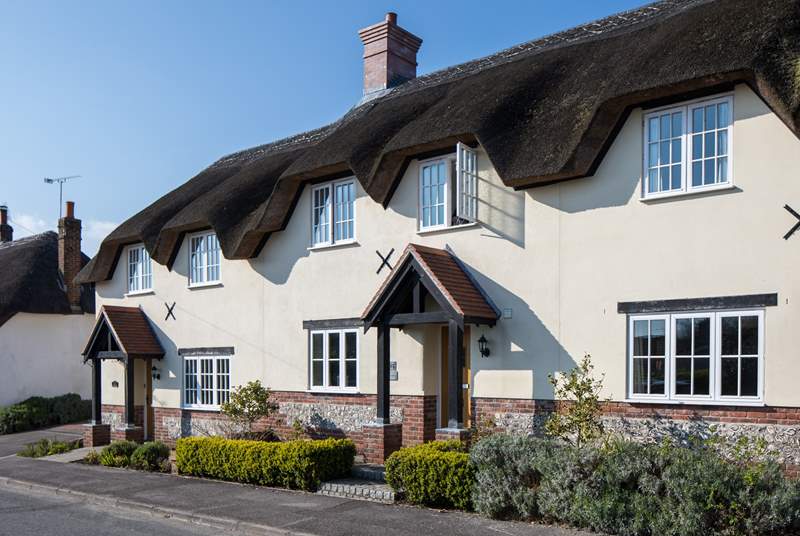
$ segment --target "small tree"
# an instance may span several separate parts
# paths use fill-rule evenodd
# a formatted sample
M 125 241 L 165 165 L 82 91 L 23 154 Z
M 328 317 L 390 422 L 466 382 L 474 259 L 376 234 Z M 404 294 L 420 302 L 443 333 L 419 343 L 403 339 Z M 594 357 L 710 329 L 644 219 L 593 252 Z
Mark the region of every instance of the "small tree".
M 577 446 L 580 446 L 598 439 L 604 434 L 604 427 L 600 417 L 601 411 L 599 394 L 602 388 L 603 377 L 595 381 L 593 374 L 593 367 L 590 354 L 586 354 L 578 366 L 560 378 L 548 375 L 549 382 L 553 385 L 556 401 L 564 400 L 569 402 L 564 409 L 554 411 L 545 423 L 545 433 L 549 436 L 559 438 Z
M 239 432 L 244 431 L 248 437 L 252 437 L 254 433 L 253 426 L 260 419 L 268 417 L 277 411 L 278 407 L 276 403 L 270 400 L 271 394 L 269 389 L 262 386 L 259 380 L 249 382 L 245 385 L 234 388 L 230 395 L 229 400 L 221 405 L 221 411 L 223 415 L 227 416 Z

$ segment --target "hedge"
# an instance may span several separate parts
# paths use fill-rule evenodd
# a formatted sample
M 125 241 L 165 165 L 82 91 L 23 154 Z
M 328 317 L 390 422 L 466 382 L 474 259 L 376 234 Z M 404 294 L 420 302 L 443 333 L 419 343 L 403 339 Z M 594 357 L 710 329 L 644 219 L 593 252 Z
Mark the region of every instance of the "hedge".
M 477 512 L 493 518 L 535 520 L 563 523 L 612 534 L 643 536 L 767 535 L 792 533 L 800 520 L 800 484 L 785 477 L 775 461 L 739 461 L 726 459 L 712 449 L 682 447 L 666 444 L 646 445 L 628 441 L 613 442 L 605 446 L 577 448 L 546 440 L 519 436 L 497 435 L 476 443 L 470 454 L 476 473 L 473 499 Z
M 169 460 L 170 452 L 170 448 L 162 442 L 158 441 L 150 441 L 139 445 L 130 457 L 130 467 L 141 470 L 150 471 L 169 472 L 170 468 Z
M 17 404 L 0 408 L 0 434 L 5 434 L 25 431 L 50 426 L 83 421 L 89 419 L 91 415 L 91 400 L 82 400 L 78 394 L 71 393 L 51 398 L 39 397 L 31 397 Z
M 411 503 L 437 507 L 455 508 L 471 510 L 471 498 L 474 479 L 474 471 L 463 444 L 458 441 L 437 441 L 416 446 L 403 448 L 392 454 L 386 461 L 386 481 L 395 491 L 403 493 L 405 498 Z
M 356 450 L 353 441 L 346 439 L 302 440 L 283 442 L 268 442 L 228 439 L 216 437 L 192 437 L 178 439 L 176 449 L 176 461 L 179 473 L 189 475 L 246 483 L 314 491 L 322 481 L 345 477 L 350 474 Z

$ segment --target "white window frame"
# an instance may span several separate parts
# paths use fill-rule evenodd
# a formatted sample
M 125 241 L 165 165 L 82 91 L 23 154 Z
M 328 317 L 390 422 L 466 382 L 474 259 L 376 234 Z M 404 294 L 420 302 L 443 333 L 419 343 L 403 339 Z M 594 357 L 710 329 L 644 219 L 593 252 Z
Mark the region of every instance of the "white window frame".
M 207 231 L 199 233 L 190 234 L 187 241 L 188 251 L 188 272 L 187 276 L 190 288 L 219 285 L 221 281 L 222 254 L 219 239 L 213 231 Z M 203 247 L 200 252 L 201 260 L 198 269 L 202 275 L 201 280 L 197 281 L 193 281 L 193 258 L 195 254 L 193 246 L 194 240 L 202 240 Z M 209 251 L 216 251 L 217 261 L 216 265 L 217 276 L 214 280 L 209 278 L 209 270 L 213 265 L 209 263 Z M 215 250 L 209 250 L 207 244 L 209 237 L 214 237 L 217 246 Z
M 127 291 L 126 295 L 134 295 L 138 294 L 151 293 L 153 289 L 153 282 L 152 261 L 148 252 L 143 244 L 137 244 L 128 247 L 126 255 L 127 259 Z M 131 256 L 135 251 L 138 255 L 137 261 L 132 261 Z M 136 275 L 132 274 L 134 265 L 137 266 Z M 136 288 L 132 288 L 134 281 L 136 282 Z M 147 286 L 144 285 L 147 281 Z
M 451 180 L 451 169 L 454 155 L 450 155 L 446 157 L 440 157 L 419 161 L 418 195 L 418 231 L 429 231 L 443 229 L 450 227 L 451 211 L 450 203 L 452 178 Z M 423 212 L 424 208 L 423 199 L 423 173 L 425 168 L 439 165 L 443 163 L 445 170 L 444 201 L 444 223 L 433 225 L 424 225 Z
M 477 225 L 480 199 L 479 192 L 478 155 L 477 151 L 459 142 L 456 147 L 456 152 L 443 156 L 418 161 L 417 200 L 418 207 L 417 222 L 417 233 L 422 234 L 451 229 L 456 229 Z M 443 224 L 429 225 L 424 225 L 423 210 L 423 172 L 426 167 L 432 166 L 444 163 L 445 172 L 444 207 L 445 218 Z M 471 199 L 474 203 L 474 215 L 462 212 L 461 207 L 463 199 Z M 469 166 L 464 165 L 466 160 L 465 156 L 470 156 L 474 165 L 474 170 L 469 171 Z M 452 224 L 454 216 L 465 221 L 465 223 Z M 474 189 L 465 187 L 468 183 L 474 184 Z M 455 194 L 456 207 L 452 206 L 453 200 Z
M 668 358 L 670 362 L 670 368 L 677 373 L 677 359 L 692 358 L 692 382 L 694 377 L 694 330 L 691 335 L 692 356 L 677 356 L 677 321 L 681 319 L 709 318 L 709 395 L 677 394 L 677 377 L 669 377 L 670 391 L 670 398 L 676 400 L 694 401 L 701 400 L 713 400 L 716 392 L 714 379 L 717 362 L 715 330 L 715 312 L 690 312 L 670 315 L 672 335 L 668 349 Z M 705 356 L 697 356 L 701 358 Z
M 311 207 L 310 224 L 310 247 L 314 248 L 355 243 L 357 239 L 357 228 L 356 201 L 358 197 L 358 188 L 354 176 L 313 186 L 311 190 L 310 209 Z M 335 239 L 335 227 L 337 220 L 337 211 L 335 199 L 336 187 L 346 185 L 352 185 L 353 189 L 352 214 L 353 230 L 353 236 L 338 240 Z M 315 241 L 315 215 L 316 207 L 315 202 L 316 192 L 326 190 L 328 191 L 327 204 L 328 211 L 327 220 L 327 228 L 326 239 L 321 241 Z
M 360 339 L 357 329 L 345 328 L 343 329 L 313 330 L 309 331 L 308 378 L 309 391 L 317 392 L 337 392 L 358 393 L 360 388 Z M 345 333 L 355 333 L 356 355 L 356 385 L 349 387 L 345 385 L 346 379 Z M 339 333 L 339 370 L 340 386 L 329 386 L 329 335 L 333 333 Z M 323 345 L 323 381 L 322 385 L 314 385 L 313 378 L 313 343 L 314 335 L 322 335 Z
M 182 386 L 181 395 L 182 407 L 188 409 L 213 410 L 217 412 L 221 408 L 220 392 L 227 392 L 228 398 L 232 390 L 231 376 L 232 360 L 230 355 L 193 355 L 183 356 L 182 371 Z M 201 362 L 210 359 L 212 368 L 211 373 L 211 379 L 212 403 L 201 403 Z M 187 371 L 189 362 L 194 364 L 194 371 L 192 375 L 196 377 L 195 389 L 190 389 L 187 382 L 190 375 Z M 196 403 L 189 403 L 187 393 L 190 390 L 196 391 Z M 220 361 L 227 362 L 227 372 L 220 374 Z M 220 380 L 223 375 L 227 374 L 227 384 L 223 386 Z
M 478 217 L 479 195 L 478 197 L 479 179 L 477 161 L 477 152 L 459 141 L 456 148 L 456 197 L 457 203 L 456 216 L 469 222 L 476 222 Z
M 762 405 L 764 400 L 764 379 L 765 357 L 764 353 L 765 313 L 763 309 L 739 309 L 735 310 L 722 310 L 628 315 L 627 384 L 627 399 L 631 401 L 727 405 Z M 758 367 L 757 396 L 722 396 L 721 388 L 721 318 L 734 316 L 758 316 L 758 356 Z M 699 318 L 710 317 L 710 366 L 709 395 L 676 395 L 676 359 L 684 356 L 676 356 L 676 320 L 683 318 Z M 636 394 L 633 389 L 633 374 L 634 322 L 640 320 L 659 320 L 665 318 L 665 343 L 666 347 L 665 378 L 666 383 L 664 395 Z M 738 336 L 741 338 L 741 329 Z
M 734 101 L 732 92 L 688 101 L 675 105 L 661 107 L 650 110 L 643 114 L 642 129 L 642 177 L 640 189 L 641 199 L 645 200 L 684 195 L 723 189 L 730 189 L 734 187 L 733 164 L 734 153 L 733 149 L 734 123 Z M 723 182 L 717 182 L 713 184 L 692 186 L 692 150 L 691 115 L 694 109 L 720 103 L 728 103 L 729 122 L 727 128 L 727 180 Z M 648 143 L 649 119 L 654 116 L 659 116 L 669 113 L 674 113 L 678 111 L 682 112 L 681 159 L 681 188 L 672 190 L 649 193 Z

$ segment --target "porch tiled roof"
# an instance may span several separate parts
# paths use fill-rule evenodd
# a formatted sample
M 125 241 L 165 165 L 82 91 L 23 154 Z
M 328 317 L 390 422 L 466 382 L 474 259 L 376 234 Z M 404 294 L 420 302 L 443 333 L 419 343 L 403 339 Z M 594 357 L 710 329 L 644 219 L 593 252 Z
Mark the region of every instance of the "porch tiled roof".
M 400 267 L 406 263 L 409 257 L 413 257 L 422 270 L 427 274 L 454 310 L 464 318 L 494 321 L 499 317 L 498 313 L 474 280 L 470 276 L 460 262 L 450 251 L 412 243 L 408 245 L 392 273 L 388 276 L 363 313 L 362 318 L 366 319 L 376 305 L 399 272 Z
M 130 356 L 141 357 L 160 357 L 164 356 L 164 350 L 156 337 L 144 311 L 137 307 L 129 307 L 104 305 L 98 318 L 98 324 L 103 321 L 104 316 L 123 351 Z

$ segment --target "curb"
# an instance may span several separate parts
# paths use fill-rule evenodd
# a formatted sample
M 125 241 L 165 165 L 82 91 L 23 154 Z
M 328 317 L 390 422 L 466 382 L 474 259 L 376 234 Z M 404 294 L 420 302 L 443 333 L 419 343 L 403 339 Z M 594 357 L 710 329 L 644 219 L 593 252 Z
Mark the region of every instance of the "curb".
M 153 517 L 162 517 L 237 533 L 249 535 L 315 536 L 309 533 L 292 531 L 271 526 L 241 521 L 231 518 L 192 513 L 187 511 L 162 507 L 151 504 L 77 491 L 65 488 L 29 482 L 6 477 L 0 477 L 0 485 L 10 488 L 57 496 L 69 496 L 81 499 L 84 503 L 114 508 L 131 512 L 143 513 Z

